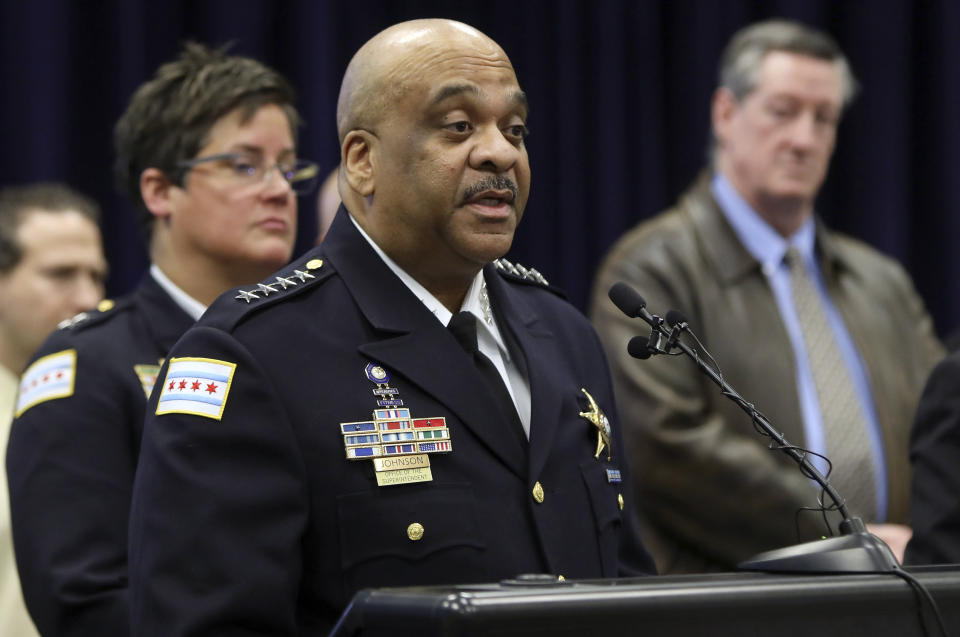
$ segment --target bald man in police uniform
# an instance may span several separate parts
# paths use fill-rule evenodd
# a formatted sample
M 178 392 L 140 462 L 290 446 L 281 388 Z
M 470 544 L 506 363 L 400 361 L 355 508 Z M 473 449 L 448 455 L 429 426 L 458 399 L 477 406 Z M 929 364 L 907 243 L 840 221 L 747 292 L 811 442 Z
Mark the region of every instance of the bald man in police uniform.
M 131 522 L 132 615 L 135 634 L 180 636 L 244 630 L 265 634 L 326 634 L 355 591 L 363 587 L 493 581 L 532 571 L 576 579 L 648 573 L 652 566 L 633 529 L 619 427 L 605 359 L 587 320 L 532 272 L 517 268 L 508 274 L 491 263 L 507 252 L 526 202 L 530 177 L 525 141 L 527 104 L 506 54 L 492 40 L 467 25 L 441 19 L 396 24 L 363 45 L 346 70 L 338 106 L 343 206 L 322 245 L 264 282 L 223 295 L 174 348 L 149 404 Z M 446 324 L 468 324 L 484 357 L 466 351 Z M 502 399 L 489 377 L 495 367 Z

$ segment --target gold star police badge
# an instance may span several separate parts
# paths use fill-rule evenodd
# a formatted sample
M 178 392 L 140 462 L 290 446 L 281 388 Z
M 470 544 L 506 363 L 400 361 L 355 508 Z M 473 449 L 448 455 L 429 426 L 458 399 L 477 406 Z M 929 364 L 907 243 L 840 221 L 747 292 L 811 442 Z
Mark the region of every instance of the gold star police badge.
M 611 458 L 612 447 L 611 438 L 611 426 L 608 419 L 589 392 L 584 388 L 580 388 L 589 401 L 589 411 L 579 413 L 579 416 L 584 418 L 590 422 L 597 430 L 597 442 L 595 458 L 599 459 L 601 452 L 606 448 L 608 462 Z

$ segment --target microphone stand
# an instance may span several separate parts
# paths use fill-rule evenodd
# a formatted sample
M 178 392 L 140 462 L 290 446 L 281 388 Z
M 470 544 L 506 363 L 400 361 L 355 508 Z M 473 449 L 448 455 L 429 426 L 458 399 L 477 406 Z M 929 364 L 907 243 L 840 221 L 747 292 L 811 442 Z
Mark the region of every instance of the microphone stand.
M 783 434 L 774 428 L 764 415 L 749 403 L 714 370 L 704 362 L 696 351 L 678 338 L 681 331 L 687 330 L 686 323 L 678 322 L 670 333 L 663 328 L 663 319 L 644 311 L 635 314 L 649 324 L 658 336 L 658 346 L 665 336 L 666 350 L 653 346 L 648 348 L 650 354 L 668 354 L 675 347 L 692 359 L 699 369 L 721 389 L 722 393 L 734 402 L 789 456 L 796 462 L 803 473 L 818 483 L 835 504 L 843 519 L 839 526 L 841 536 L 814 541 L 760 553 L 739 564 L 739 569 L 772 572 L 865 573 L 897 571 L 901 567 L 889 547 L 875 535 L 868 533 L 862 519 L 850 515 L 844 501 L 827 479 L 808 459 L 806 453 L 788 443 Z

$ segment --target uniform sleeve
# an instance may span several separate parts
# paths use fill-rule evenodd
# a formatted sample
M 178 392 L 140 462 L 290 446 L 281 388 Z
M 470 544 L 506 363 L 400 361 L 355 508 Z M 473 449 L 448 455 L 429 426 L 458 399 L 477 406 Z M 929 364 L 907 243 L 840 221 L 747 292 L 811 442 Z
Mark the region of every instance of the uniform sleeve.
M 126 544 L 128 512 L 136 458 L 136 443 L 130 425 L 142 410 L 134 412 L 122 393 L 123 384 L 132 382 L 143 395 L 131 368 L 129 381 L 117 377 L 116 370 L 110 370 L 102 352 L 77 349 L 74 390 L 71 396 L 43 401 L 24 411 L 13 423 L 7 453 L 7 465 L 15 554 L 26 604 L 40 632 L 46 636 L 89 635 L 128 635 Z
M 170 354 L 148 406 L 130 521 L 130 577 L 132 630 L 139 637 L 181 637 L 217 634 L 296 635 L 296 606 L 301 570 L 301 541 L 307 518 L 304 466 L 287 416 L 269 377 L 234 338 L 214 328 L 199 327 L 189 330 Z M 213 400 L 207 403 L 172 400 L 180 381 L 195 383 L 197 374 L 211 375 L 201 379 L 201 395 L 211 383 Z M 205 362 L 208 367 L 199 369 L 177 359 Z M 223 390 L 221 407 L 217 407 L 218 382 Z M 175 412 L 156 415 L 158 403 L 162 410 Z
M 905 562 L 911 564 L 960 563 L 960 435 L 960 355 L 955 354 L 948 357 L 934 369 L 922 395 L 911 435 L 911 461 L 913 468 L 911 496 L 911 520 L 914 533 L 906 551 Z
M 785 470 L 780 457 L 766 446 L 759 434 L 731 422 L 711 405 L 720 391 L 686 357 L 661 356 L 639 361 L 628 354 L 627 345 L 632 336 L 647 336 L 651 329 L 640 320 L 627 318 L 607 297 L 608 289 L 621 280 L 640 292 L 654 310 L 695 307 L 690 279 L 662 246 L 652 245 L 634 245 L 631 251 L 614 253 L 599 272 L 592 301 L 591 317 L 609 357 L 618 404 L 624 422 L 626 442 L 644 523 L 653 525 L 667 538 L 687 547 L 715 563 L 733 565 L 764 549 L 797 543 L 796 510 L 811 504 L 817 492 L 798 470 Z M 673 565 L 672 548 L 651 545 L 659 570 L 701 568 L 703 564 Z M 811 538 L 822 527 L 813 515 L 800 517 L 801 534 Z

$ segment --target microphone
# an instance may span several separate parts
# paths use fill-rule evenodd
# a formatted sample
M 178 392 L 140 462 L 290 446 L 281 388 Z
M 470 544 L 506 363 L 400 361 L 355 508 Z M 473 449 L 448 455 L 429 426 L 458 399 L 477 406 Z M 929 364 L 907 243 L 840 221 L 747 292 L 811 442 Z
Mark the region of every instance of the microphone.
M 672 309 L 667 312 L 665 319 L 668 325 L 673 328 L 677 329 L 681 331 L 688 329 L 688 323 L 684 315 L 676 309 Z
M 666 315 L 666 323 L 672 328 L 668 337 L 666 348 L 668 351 L 675 346 L 680 335 L 684 331 L 689 327 L 686 319 L 682 313 L 674 309 L 670 309 Z
M 655 353 L 651 350 L 650 341 L 655 338 L 656 332 L 651 332 L 651 337 L 647 339 L 641 336 L 632 337 L 628 343 L 627 350 L 631 357 L 643 360 L 650 358 Z
M 609 290 L 608 295 L 611 301 L 626 315 L 631 318 L 640 318 L 652 326 L 656 329 L 662 324 L 663 319 L 657 316 L 650 314 L 646 309 L 646 303 L 642 296 L 626 283 L 622 282 L 617 282 Z
M 612 302 L 627 316 L 631 318 L 640 318 L 649 324 L 653 328 L 647 340 L 640 336 L 633 337 L 628 343 L 628 352 L 632 357 L 644 360 L 655 354 L 664 354 L 668 352 L 661 347 L 663 336 L 668 336 L 662 325 L 664 321 L 661 317 L 649 313 L 646 309 L 646 302 L 638 292 L 624 282 L 617 282 L 610 288 L 608 295 Z
M 625 314 L 631 318 L 639 317 L 645 308 L 646 303 L 642 296 L 626 283 L 622 282 L 617 282 L 609 290 L 608 295 L 611 301 Z

